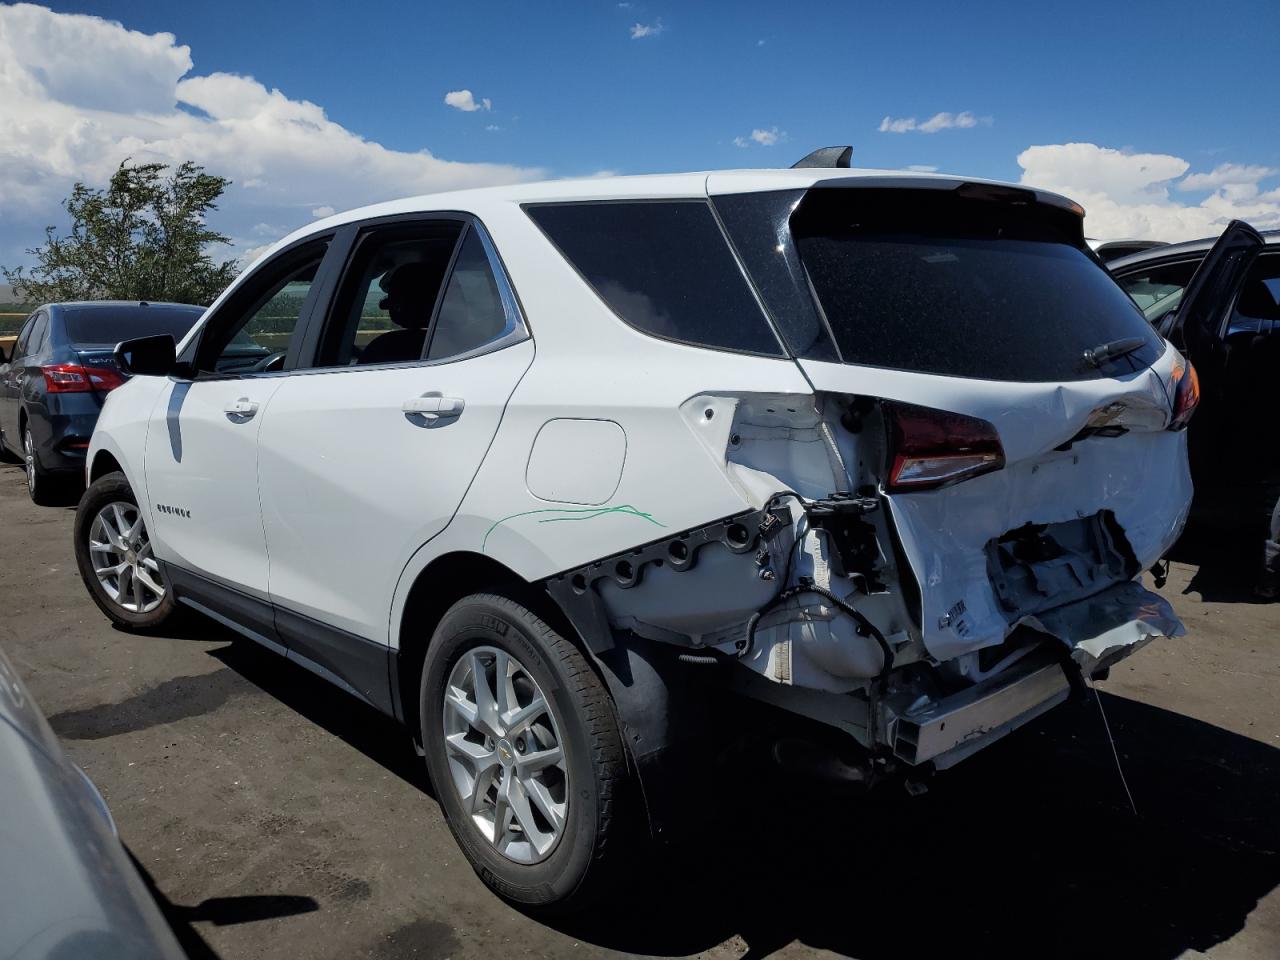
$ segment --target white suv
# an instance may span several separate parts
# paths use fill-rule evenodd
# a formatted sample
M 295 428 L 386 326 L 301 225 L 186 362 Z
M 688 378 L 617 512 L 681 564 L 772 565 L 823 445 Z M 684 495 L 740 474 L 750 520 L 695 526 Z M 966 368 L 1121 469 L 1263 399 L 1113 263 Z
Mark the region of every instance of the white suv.
M 501 895 L 531 906 L 581 900 L 607 882 L 636 823 L 664 825 L 690 800 L 672 771 L 693 769 L 736 725 L 702 723 L 710 689 L 762 700 L 844 740 L 847 776 L 868 781 L 943 769 L 1047 710 L 1149 638 L 1183 631 L 1167 603 L 1137 582 L 1179 534 L 1190 499 L 1184 427 L 1197 399 L 1194 375 L 1087 250 L 1080 207 L 1053 194 L 975 180 L 825 167 L 554 182 L 458 192 L 377 205 L 320 221 L 283 240 L 226 290 L 179 346 L 157 337 L 120 344 L 116 356 L 133 378 L 109 397 L 92 442 L 74 544 L 85 583 L 104 613 L 125 628 L 155 629 L 185 604 L 300 663 L 413 730 L 455 837 L 478 872 Z

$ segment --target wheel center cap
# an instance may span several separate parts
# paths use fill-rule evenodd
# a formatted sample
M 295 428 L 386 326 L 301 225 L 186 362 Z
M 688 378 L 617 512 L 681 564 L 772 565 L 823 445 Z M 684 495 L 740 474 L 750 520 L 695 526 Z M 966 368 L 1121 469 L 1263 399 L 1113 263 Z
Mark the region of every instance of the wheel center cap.
M 515 757 L 515 752 L 510 742 L 505 739 L 503 739 L 498 742 L 496 749 L 500 760 L 504 765 L 510 766 L 514 761 Z

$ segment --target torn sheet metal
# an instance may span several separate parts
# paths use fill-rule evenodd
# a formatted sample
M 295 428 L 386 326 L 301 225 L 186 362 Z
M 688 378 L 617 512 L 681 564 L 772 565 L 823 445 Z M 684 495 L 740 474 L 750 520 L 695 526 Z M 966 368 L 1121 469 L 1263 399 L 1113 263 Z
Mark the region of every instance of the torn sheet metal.
M 1128 581 L 1114 586 L 1090 598 L 1022 619 L 1023 623 L 1061 639 L 1070 647 L 1072 657 L 1087 677 L 1126 657 L 1155 637 L 1177 637 L 1185 634 L 1185 628 L 1165 599 L 1146 589 L 1138 581 Z

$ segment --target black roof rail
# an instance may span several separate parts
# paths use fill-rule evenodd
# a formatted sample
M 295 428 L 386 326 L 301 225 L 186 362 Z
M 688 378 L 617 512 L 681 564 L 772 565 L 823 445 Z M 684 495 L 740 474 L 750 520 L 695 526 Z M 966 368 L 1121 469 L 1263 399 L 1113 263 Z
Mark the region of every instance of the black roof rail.
M 824 147 L 813 151 L 792 165 L 792 169 L 801 168 L 849 168 L 852 154 L 852 146 L 845 145 Z

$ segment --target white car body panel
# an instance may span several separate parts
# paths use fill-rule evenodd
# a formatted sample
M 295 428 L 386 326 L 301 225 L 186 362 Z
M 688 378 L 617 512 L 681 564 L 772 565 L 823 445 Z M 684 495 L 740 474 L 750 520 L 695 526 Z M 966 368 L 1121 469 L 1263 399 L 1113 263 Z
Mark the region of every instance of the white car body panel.
M 157 398 L 147 438 L 145 469 L 152 510 L 151 531 L 156 556 L 259 598 L 268 597 L 269 563 L 262 523 L 257 474 L 258 438 L 266 406 L 283 381 L 279 376 L 244 379 L 218 379 L 191 383 L 169 382 Z M 228 414 L 240 400 L 258 406 L 252 417 Z
M 387 613 L 396 581 L 413 553 L 448 525 L 493 439 L 510 394 L 534 358 L 534 342 L 526 340 L 496 352 L 451 363 L 388 368 L 351 367 L 282 378 L 261 425 L 259 479 L 273 602 L 368 639 L 387 642 Z M 430 392 L 466 401 L 460 416 L 430 420 L 403 412 L 403 402 Z

